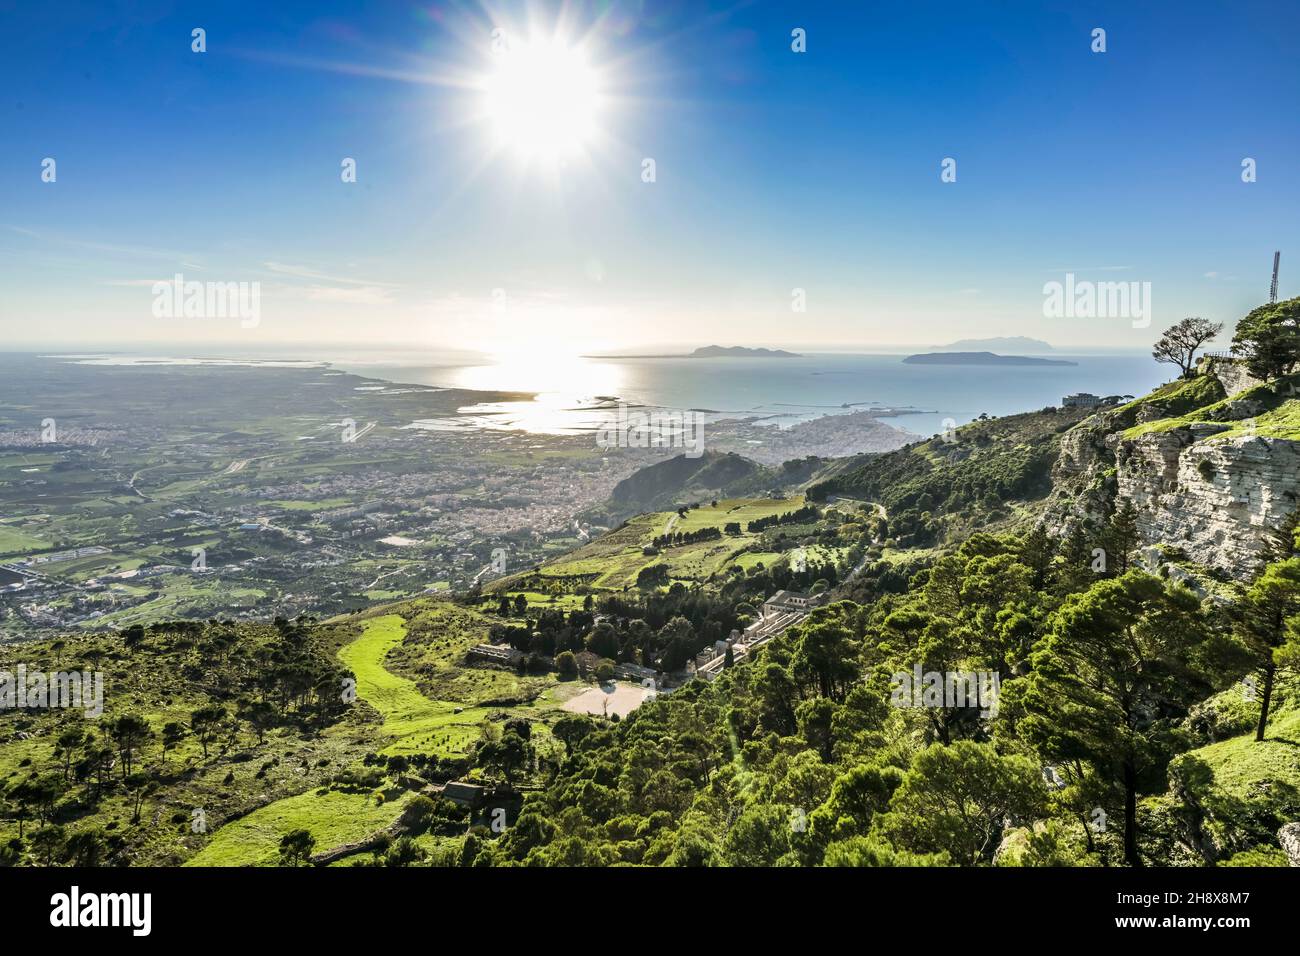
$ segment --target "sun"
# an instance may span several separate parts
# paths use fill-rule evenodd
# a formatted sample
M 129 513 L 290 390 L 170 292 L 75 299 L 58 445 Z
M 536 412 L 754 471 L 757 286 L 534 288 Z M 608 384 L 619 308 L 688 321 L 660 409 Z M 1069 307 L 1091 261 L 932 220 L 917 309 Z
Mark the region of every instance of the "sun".
M 486 112 L 500 145 L 511 149 L 528 159 L 562 159 L 582 152 L 595 136 L 600 103 L 600 89 L 597 75 L 580 52 L 558 39 L 536 39 L 511 45 L 496 54 L 494 67 L 484 82 Z

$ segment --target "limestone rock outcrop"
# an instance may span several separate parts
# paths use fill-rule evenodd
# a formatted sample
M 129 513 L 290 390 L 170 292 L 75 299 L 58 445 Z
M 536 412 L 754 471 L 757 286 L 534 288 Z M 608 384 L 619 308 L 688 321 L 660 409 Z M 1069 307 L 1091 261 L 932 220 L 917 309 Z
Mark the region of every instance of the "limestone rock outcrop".
M 1170 545 L 1182 549 L 1191 560 L 1244 579 L 1257 569 L 1269 543 L 1268 529 L 1277 527 L 1300 504 L 1300 442 L 1251 436 L 1199 441 L 1192 430 L 1180 428 L 1118 443 L 1117 494 L 1132 500 L 1138 511 L 1138 527 L 1145 543 Z
M 1255 573 L 1270 542 L 1269 532 L 1300 506 L 1300 441 L 1252 435 L 1238 424 L 1260 413 L 1260 404 L 1241 392 L 1260 384 L 1238 363 L 1213 358 L 1201 364 L 1202 374 L 1213 376 L 1226 399 L 1211 405 L 1201 420 L 1179 424 L 1186 409 L 1160 399 L 1097 413 L 1062 437 L 1059 456 L 1052 473 L 1056 496 L 1045 514 L 1045 526 L 1062 537 L 1075 522 L 1098 527 L 1121 497 L 1131 500 L 1138 511 L 1138 528 L 1144 545 L 1166 545 L 1180 549 L 1189 559 L 1243 580 Z M 1138 426 L 1168 418 L 1171 427 L 1142 431 Z
M 1293 822 L 1285 825 L 1279 829 L 1278 834 L 1279 843 L 1286 854 L 1290 867 L 1300 867 L 1300 822 Z
M 1223 386 L 1226 394 L 1230 396 L 1264 383 L 1260 380 L 1253 377 L 1241 362 L 1217 357 L 1205 357 L 1198 364 L 1198 372 L 1211 375 L 1218 379 Z

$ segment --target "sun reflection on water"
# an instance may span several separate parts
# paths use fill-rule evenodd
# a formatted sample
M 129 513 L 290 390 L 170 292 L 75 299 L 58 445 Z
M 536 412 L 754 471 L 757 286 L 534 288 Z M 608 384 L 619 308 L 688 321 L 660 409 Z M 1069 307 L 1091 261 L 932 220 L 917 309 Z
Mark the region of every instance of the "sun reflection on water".
M 627 381 L 626 370 L 616 364 L 569 354 L 541 352 L 533 355 L 509 352 L 494 357 L 493 363 L 452 369 L 447 384 L 452 387 L 483 391 L 532 392 L 535 396 L 530 400 L 482 403 L 462 408 L 456 419 L 438 419 L 415 423 L 414 427 L 438 430 L 468 428 L 510 429 L 539 434 L 578 434 L 598 428 L 610 415 L 608 409 L 627 397 L 622 393 Z

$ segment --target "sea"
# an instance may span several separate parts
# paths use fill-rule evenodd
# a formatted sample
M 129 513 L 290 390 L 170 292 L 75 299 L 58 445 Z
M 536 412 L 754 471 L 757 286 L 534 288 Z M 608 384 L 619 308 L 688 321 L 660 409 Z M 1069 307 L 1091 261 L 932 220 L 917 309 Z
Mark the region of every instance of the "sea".
M 557 354 L 498 358 L 471 353 L 304 350 L 290 354 L 84 354 L 62 358 L 99 364 L 247 364 L 288 365 L 326 363 L 337 369 L 394 383 L 516 394 L 505 400 L 469 401 L 454 420 L 423 423 L 428 427 L 511 429 L 543 434 L 575 434 L 601 427 L 619 405 L 698 413 L 706 420 L 747 419 L 779 428 L 827 415 L 872 410 L 882 422 L 926 437 L 984 415 L 1003 416 L 1061 404 L 1063 396 L 1077 392 L 1138 397 L 1171 378 L 1170 367 L 1155 364 L 1148 353 L 1053 354 L 1049 357 L 1076 364 L 1039 366 L 906 364 L 904 354 L 806 353 L 786 358 L 595 357 Z
M 903 363 L 903 354 L 802 353 L 795 358 L 632 358 L 556 357 L 461 364 L 422 363 L 400 356 L 331 359 L 335 367 L 395 382 L 485 390 L 511 390 L 533 393 L 527 400 L 466 406 L 461 412 L 482 427 L 504 427 L 556 434 L 588 429 L 601 420 L 611 400 L 631 405 L 700 412 L 711 418 L 748 418 L 782 428 L 825 415 L 882 408 L 899 414 L 880 414 L 879 420 L 926 437 L 983 415 L 1002 416 L 1061 404 L 1063 396 L 1079 392 L 1139 396 L 1170 379 L 1169 367 L 1157 365 L 1148 354 L 1050 355 L 1075 365 L 1025 366 L 929 365 Z

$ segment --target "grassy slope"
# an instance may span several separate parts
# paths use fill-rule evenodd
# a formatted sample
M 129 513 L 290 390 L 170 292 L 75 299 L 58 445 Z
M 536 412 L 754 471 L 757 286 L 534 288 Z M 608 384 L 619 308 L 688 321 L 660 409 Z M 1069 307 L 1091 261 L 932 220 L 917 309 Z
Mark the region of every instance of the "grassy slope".
M 556 682 L 553 676 L 522 676 L 509 669 L 498 667 L 465 667 L 466 653 L 473 645 L 489 641 L 489 628 L 501 619 L 444 601 L 420 599 L 397 606 L 406 622 L 407 638 L 388 652 L 384 665 L 388 671 L 414 681 L 420 693 L 433 700 L 450 701 L 468 707 L 528 704 Z M 536 595 L 529 606 L 555 607 Z
M 386 614 L 366 620 L 361 636 L 340 651 L 339 658 L 356 675 L 358 696 L 379 711 L 383 719 L 382 732 L 395 739 L 381 752 L 385 754 L 407 754 L 416 752 L 443 753 L 463 749 L 478 737 L 477 724 L 489 714 L 485 708 L 470 708 L 457 715 L 457 703 L 432 700 L 420 693 L 415 683 L 386 669 L 384 662 L 389 651 L 401 644 L 406 635 L 406 622 L 399 614 Z
M 156 737 L 146 752 L 146 766 L 162 768 L 163 790 L 146 800 L 143 823 L 131 825 L 128 798 L 119 791 L 106 794 L 92 811 L 67 822 L 71 831 L 96 826 L 130 841 L 133 862 L 228 866 L 276 863 L 280 836 L 292 828 L 309 828 L 321 849 L 358 839 L 392 822 L 407 793 L 354 792 L 324 789 L 333 774 L 354 765 L 365 752 L 465 754 L 480 735 L 480 723 L 501 708 L 482 705 L 488 698 L 518 697 L 526 703 L 508 712 L 537 717 L 559 706 L 564 696 L 553 678 L 521 677 L 509 671 L 464 667 L 464 651 L 485 638 L 489 621 L 476 612 L 442 601 L 425 599 L 331 622 L 324 628 L 341 661 L 356 675 L 362 706 L 341 722 L 307 738 L 288 728 L 273 729 L 259 745 L 245 728 L 236 747 L 204 756 L 197 740 L 190 736 L 163 756 Z M 138 652 L 126 652 L 115 635 L 75 636 L 61 652 L 46 641 L 8 647 L 5 664 L 12 668 L 19 659 L 34 668 L 79 666 L 94 647 L 103 653 L 108 688 L 106 717 L 132 712 L 145 716 L 156 735 L 167 721 L 187 722 L 191 712 L 209 701 L 184 681 L 177 683 L 177 653 L 153 637 Z M 57 771 L 62 765 L 52 755 L 55 737 L 65 724 L 84 719 L 63 713 L 10 713 L 0 729 L 0 785 L 8 786 L 34 771 Z M 214 831 L 208 836 L 191 833 L 188 823 L 194 808 L 203 808 Z M 261 641 L 276 640 L 274 629 L 261 625 L 245 625 Z M 1 819 L 0 840 L 16 836 L 17 822 Z M 364 718 L 367 712 L 377 712 L 378 722 Z
M 1242 799 L 1257 799 L 1261 791 L 1272 782 L 1282 782 L 1300 790 L 1300 708 L 1271 720 L 1266 741 L 1255 742 L 1253 732 L 1210 744 L 1192 752 L 1211 767 L 1215 775 L 1215 785 L 1226 794 Z
M 485 709 L 469 709 L 458 715 L 456 704 L 426 699 L 409 679 L 393 674 L 384 667 L 385 656 L 406 637 L 406 623 L 401 615 L 389 613 L 364 621 L 359 636 L 340 650 L 338 657 L 356 676 L 358 698 L 378 710 L 382 720 L 380 731 L 389 741 L 382 754 L 441 753 L 464 750 L 478 735 L 477 722 L 488 715 Z M 278 843 L 283 834 L 297 828 L 307 829 L 316 837 L 318 850 L 353 842 L 393 822 L 409 794 L 403 793 L 395 800 L 383 800 L 377 794 L 330 791 L 321 788 L 279 800 L 219 829 L 206 847 L 186 864 L 198 866 L 272 865 L 278 861 Z
M 1231 414 L 1230 405 L 1241 402 L 1255 402 L 1264 409 L 1257 415 L 1223 422 L 1230 427 L 1203 440 L 1212 441 L 1254 434 L 1263 437 L 1300 440 L 1300 399 L 1290 397 L 1300 385 L 1300 375 L 1294 375 L 1223 398 L 1223 390 L 1206 383 L 1215 381 L 1204 376 L 1164 388 L 1171 390 L 1161 397 L 1159 392 L 1139 401 L 1145 404 L 1160 396 L 1168 415 L 1153 421 L 1133 425 L 1122 432 L 1122 438 L 1129 439 L 1188 426 L 1194 423 L 1218 421 Z
M 373 794 L 314 790 L 275 802 L 221 828 L 202 851 L 186 862 L 185 866 L 222 866 L 277 865 L 279 858 L 279 842 L 284 834 L 295 829 L 308 829 L 316 839 L 318 850 L 340 846 L 363 838 L 376 830 L 386 827 L 396 819 L 409 794 L 391 801 L 378 801 Z
M 1225 398 L 1226 394 L 1217 379 L 1207 376 L 1198 376 L 1191 379 L 1176 379 L 1157 388 L 1150 393 L 1124 405 L 1115 410 L 1116 417 L 1134 416 L 1143 407 L 1158 404 L 1167 417 L 1181 415 Z
M 555 681 L 550 678 L 519 678 L 511 672 L 462 667 L 465 648 L 485 638 L 486 622 L 478 613 L 441 601 L 418 600 L 371 612 L 361 619 L 343 619 L 341 626 L 361 625 L 359 635 L 340 649 L 339 659 L 356 677 L 358 698 L 375 709 L 382 721 L 378 728 L 384 746 L 378 751 L 385 755 L 420 753 L 450 755 L 466 753 L 480 736 L 480 726 L 497 708 L 461 705 L 466 696 L 503 695 L 508 689 L 538 698 L 532 706 L 511 709 L 510 713 L 536 715 L 559 706 L 562 695 L 553 694 Z M 318 850 L 356 841 L 393 822 L 410 793 L 402 793 L 386 800 L 371 792 L 355 793 L 318 789 L 279 800 L 219 829 L 207 846 L 186 865 L 211 866 L 271 865 L 278 861 L 278 840 L 291 829 L 306 828 L 316 837 Z M 438 666 L 430 678 L 431 688 L 446 692 L 452 699 L 431 699 L 403 671 L 420 671 L 436 662 Z

